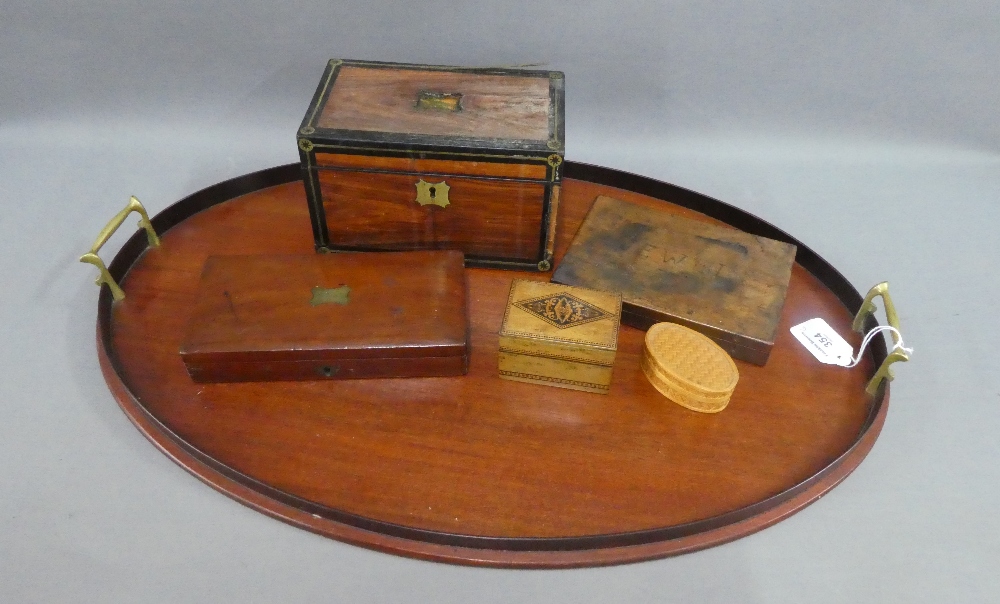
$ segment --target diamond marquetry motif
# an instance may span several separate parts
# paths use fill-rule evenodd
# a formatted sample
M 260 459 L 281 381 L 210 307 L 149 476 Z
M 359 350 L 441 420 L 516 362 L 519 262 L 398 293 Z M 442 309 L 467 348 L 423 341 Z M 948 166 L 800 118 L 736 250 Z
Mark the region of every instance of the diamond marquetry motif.
M 609 317 L 610 314 L 599 308 L 567 293 L 558 293 L 532 299 L 516 302 L 515 306 L 535 316 L 560 329 L 575 326 Z

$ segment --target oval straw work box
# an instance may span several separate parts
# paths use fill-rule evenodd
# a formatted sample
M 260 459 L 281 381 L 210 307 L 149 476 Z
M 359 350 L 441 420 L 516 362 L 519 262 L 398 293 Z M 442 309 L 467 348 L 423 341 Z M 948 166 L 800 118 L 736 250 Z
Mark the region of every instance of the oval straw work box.
M 671 323 L 660 323 L 652 326 L 646 333 L 641 364 L 642 371 L 650 382 L 661 394 L 680 405 L 692 410 L 707 413 L 714 413 L 723 410 L 728 404 L 739 378 L 738 370 L 732 358 L 719 346 L 705 335 L 683 326 Z

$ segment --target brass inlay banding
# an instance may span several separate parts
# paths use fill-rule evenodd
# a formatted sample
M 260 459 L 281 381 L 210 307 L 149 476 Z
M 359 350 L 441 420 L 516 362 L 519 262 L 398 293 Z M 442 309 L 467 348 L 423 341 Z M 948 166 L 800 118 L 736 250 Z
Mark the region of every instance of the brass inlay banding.
M 536 156 L 515 154 L 481 153 L 465 151 L 457 152 L 451 151 L 436 150 L 432 152 L 436 156 L 482 157 L 491 158 L 498 158 L 512 160 L 525 160 L 526 162 L 539 161 L 548 161 Z M 314 146 L 323 149 L 333 149 L 342 150 L 349 152 L 362 151 L 384 153 L 386 150 L 376 147 L 369 147 L 349 145 L 340 145 L 329 143 L 318 143 Z

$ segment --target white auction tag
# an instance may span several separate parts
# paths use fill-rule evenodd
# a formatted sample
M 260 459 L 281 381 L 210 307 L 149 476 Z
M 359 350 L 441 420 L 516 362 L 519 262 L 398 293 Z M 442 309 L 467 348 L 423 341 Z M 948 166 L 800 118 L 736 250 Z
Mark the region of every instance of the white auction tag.
M 843 366 L 853 366 L 853 347 L 846 341 L 831 327 L 821 318 L 814 318 L 790 328 L 791 334 L 822 363 Z

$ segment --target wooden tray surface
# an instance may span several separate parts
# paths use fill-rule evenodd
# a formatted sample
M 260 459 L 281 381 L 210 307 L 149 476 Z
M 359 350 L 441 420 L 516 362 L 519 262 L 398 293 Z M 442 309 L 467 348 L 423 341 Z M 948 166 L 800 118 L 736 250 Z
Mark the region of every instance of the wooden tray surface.
M 567 162 L 557 234 L 557 265 L 594 199 L 601 194 L 795 243 L 799 249 L 774 350 L 765 368 L 737 361 L 741 379 L 726 411 L 710 415 L 696 414 L 662 398 L 643 376 L 639 363 L 644 332 L 623 326 L 610 394 L 600 395 L 501 380 L 497 376 L 498 331 L 512 278 L 548 280 L 549 274 L 467 268 L 473 348 L 467 377 L 195 385 L 177 354 L 204 260 L 211 254 L 314 254 L 308 210 L 297 163 L 222 182 L 184 199 L 152 218 L 163 245 L 145 251 L 145 234 L 136 232 L 109 267 L 128 295 L 116 304 L 105 287 L 98 308 L 98 351 L 104 376 L 121 407 L 147 438 L 188 471 L 220 491 L 257 510 L 300 527 L 347 542 L 398 554 L 455 563 L 517 567 L 565 567 L 623 563 L 682 553 L 735 539 L 777 522 L 821 496 L 857 466 L 874 443 L 887 411 L 888 387 L 870 398 L 863 388 L 886 353 L 881 338 L 855 370 L 820 365 L 788 332 L 789 326 L 820 316 L 857 346 L 849 325 L 862 297 L 839 273 L 805 246 L 770 225 L 722 202 L 660 182 L 613 170 Z

